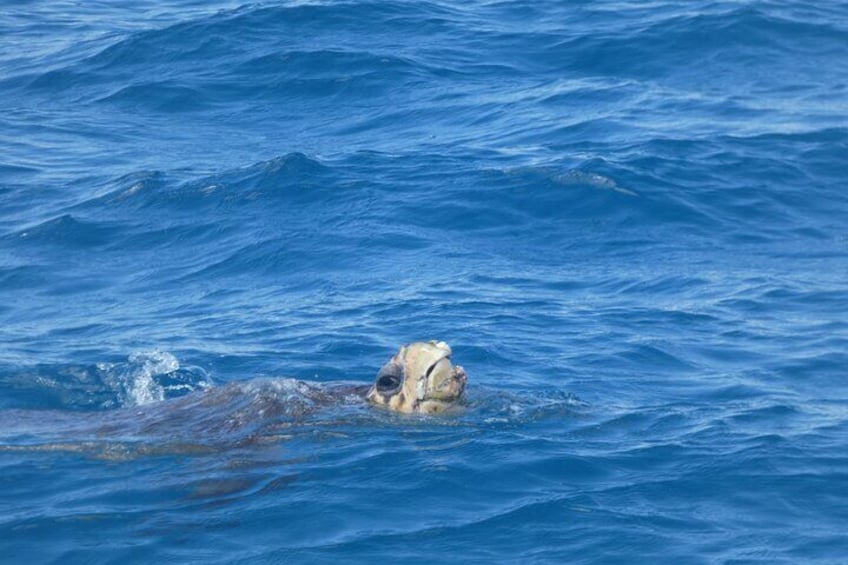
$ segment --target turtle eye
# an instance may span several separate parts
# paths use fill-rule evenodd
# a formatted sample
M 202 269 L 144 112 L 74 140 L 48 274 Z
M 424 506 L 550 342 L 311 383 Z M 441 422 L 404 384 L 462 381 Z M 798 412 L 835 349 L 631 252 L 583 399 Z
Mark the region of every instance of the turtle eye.
M 383 375 L 378 378 L 376 382 L 376 388 L 379 393 L 390 393 L 399 389 L 401 384 L 401 379 L 395 375 Z

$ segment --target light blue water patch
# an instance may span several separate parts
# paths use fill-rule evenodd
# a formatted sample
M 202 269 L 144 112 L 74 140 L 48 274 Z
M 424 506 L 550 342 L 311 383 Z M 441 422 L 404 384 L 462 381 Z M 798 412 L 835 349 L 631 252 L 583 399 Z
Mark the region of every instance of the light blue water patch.
M 121 7 L 102 2 L 17 2 L 0 17 L 0 552 L 24 563 L 162 561 L 217 563 L 436 561 L 550 563 L 783 563 L 844 561 L 848 438 L 848 244 L 848 167 L 848 11 L 840 2 L 583 3 L 214 2 L 148 0 Z M 465 410 L 440 417 L 404 416 L 373 409 L 362 400 L 363 388 L 401 344 L 424 339 L 446 340 L 469 375 Z

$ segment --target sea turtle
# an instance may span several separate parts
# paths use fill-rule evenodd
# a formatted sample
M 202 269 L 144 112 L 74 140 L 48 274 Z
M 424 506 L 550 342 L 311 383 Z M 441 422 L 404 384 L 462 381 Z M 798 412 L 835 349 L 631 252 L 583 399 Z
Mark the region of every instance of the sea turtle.
M 90 452 L 112 458 L 130 457 L 147 453 L 187 453 L 215 451 L 225 448 L 280 441 L 295 428 L 301 428 L 322 410 L 336 408 L 329 420 L 340 417 L 339 409 L 352 408 L 366 403 L 396 412 L 428 414 L 443 412 L 462 403 L 467 378 L 464 369 L 451 363 L 451 348 L 441 340 L 404 345 L 380 370 L 373 384 L 333 383 L 317 383 L 287 378 L 258 378 L 205 388 L 180 397 L 112 410 L 87 412 L 60 411 L 14 410 L 0 410 L 0 451 L 56 450 Z

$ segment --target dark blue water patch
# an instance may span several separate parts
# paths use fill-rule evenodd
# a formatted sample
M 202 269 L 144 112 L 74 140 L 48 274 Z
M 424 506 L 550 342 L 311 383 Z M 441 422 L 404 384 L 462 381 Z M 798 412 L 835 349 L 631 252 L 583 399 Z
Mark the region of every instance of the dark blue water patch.
M 41 286 L 51 284 L 54 280 L 49 272 L 43 266 L 31 265 L 23 265 L 19 266 L 5 266 L 0 269 L 0 286 L 9 291 L 31 289 Z
M 0 175 L 5 179 L 14 179 L 18 177 L 24 177 L 29 176 L 37 172 L 36 168 L 26 166 L 18 164 L 4 163 L 0 163 Z M 0 186 L 0 197 L 13 190 L 11 187 L 4 186 Z
M 388 53 L 370 53 L 366 51 L 340 50 L 325 50 L 310 52 L 286 51 L 251 60 L 239 66 L 233 74 L 234 83 L 228 89 L 238 93 L 240 83 L 250 80 L 250 90 L 242 86 L 243 95 L 252 98 L 264 98 L 282 103 L 307 97 L 328 98 L 328 102 L 338 99 L 364 98 L 380 95 L 388 91 L 397 96 L 399 85 L 410 88 L 429 74 L 425 66 Z M 258 84 L 256 76 L 264 80 Z
M 272 276 L 276 273 L 290 271 L 296 268 L 313 269 L 322 269 L 323 261 L 314 258 L 313 250 L 308 247 L 299 249 L 290 245 L 291 241 L 287 240 L 274 239 L 240 248 L 220 261 L 204 266 L 201 270 L 193 272 L 185 281 L 200 280 L 226 276 L 233 273 L 251 272 L 255 275 Z
M 767 134 L 741 139 L 734 137 L 727 139 L 728 146 L 740 157 L 745 156 L 750 157 L 769 148 L 779 148 L 781 158 L 775 162 L 783 164 L 781 173 L 793 169 L 803 172 L 804 178 L 798 178 L 797 174 L 790 177 L 790 180 L 805 180 L 809 189 L 827 191 L 829 184 L 809 183 L 814 179 L 826 179 L 835 181 L 842 178 L 844 171 L 834 162 L 833 157 L 848 147 L 848 129 L 840 128 L 818 128 L 805 132 L 781 134 Z
M 52 93 L 66 91 L 70 91 L 87 86 L 93 82 L 94 77 L 87 73 L 84 73 L 73 70 L 62 69 L 50 71 L 36 76 L 29 76 L 26 85 L 30 90 Z M 7 80 L 5 85 L 12 86 L 16 83 L 23 82 L 22 77 L 17 77 L 14 82 Z
M 727 9 L 717 5 L 715 9 L 683 15 L 673 13 L 639 22 L 640 33 L 619 33 L 633 16 L 631 11 L 621 11 L 613 28 L 609 32 L 590 36 L 579 35 L 562 43 L 556 49 L 560 54 L 573 53 L 564 59 L 572 69 L 599 74 L 661 78 L 680 76 L 714 87 L 723 82 L 732 68 L 742 69 L 756 65 L 761 69 L 752 76 L 758 76 L 764 64 L 785 73 L 786 65 L 774 65 L 771 61 L 786 61 L 787 37 L 792 37 L 791 49 L 801 48 L 813 57 L 827 55 L 845 38 L 846 31 L 832 25 L 808 24 L 782 18 L 768 7 L 742 7 Z M 697 75 L 692 61 L 700 61 Z M 743 84 L 752 80 L 740 74 Z M 798 67 L 800 74 L 808 74 L 808 70 Z M 804 60 L 798 56 L 790 64 Z M 740 61 L 739 52 L 746 53 Z
M 675 157 L 628 160 L 627 167 L 653 171 L 654 179 L 645 179 L 636 186 L 644 186 L 656 179 L 668 187 L 662 196 L 683 199 L 692 209 L 728 230 L 745 229 L 739 234 L 749 238 L 759 235 L 766 241 L 792 230 L 823 239 L 832 238 L 833 214 L 840 214 L 843 207 L 834 202 L 831 196 L 810 199 L 810 192 L 829 192 L 828 187 L 810 185 L 810 178 L 823 178 L 813 162 L 802 157 L 792 158 L 799 150 L 808 145 L 803 136 L 779 139 L 732 139 L 727 142 L 735 147 L 731 154 L 716 144 L 661 141 L 651 142 L 651 155 L 669 154 Z M 758 157 L 767 154 L 762 143 L 773 144 L 773 149 L 779 149 L 780 157 Z M 734 184 L 728 183 L 723 173 L 734 170 Z M 707 166 L 693 169 L 691 162 L 696 161 Z M 830 210 L 817 209 L 819 204 L 827 206 Z M 653 188 L 643 189 L 653 192 Z

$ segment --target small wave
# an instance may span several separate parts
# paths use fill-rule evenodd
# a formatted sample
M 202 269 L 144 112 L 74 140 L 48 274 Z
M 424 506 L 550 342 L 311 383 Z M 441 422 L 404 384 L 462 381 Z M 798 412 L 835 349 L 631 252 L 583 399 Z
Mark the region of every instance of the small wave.
M 286 199 L 317 200 L 320 195 L 326 195 L 326 186 L 332 186 L 331 167 L 296 151 L 276 158 L 206 176 L 181 183 L 161 173 L 153 171 L 141 171 L 119 177 L 105 184 L 97 195 L 76 206 L 82 211 L 101 210 L 105 206 L 114 212 L 144 210 L 160 210 L 162 206 L 167 206 L 178 212 L 191 212 L 194 219 L 199 206 L 215 208 L 222 206 L 232 208 L 242 205 L 250 206 L 254 202 L 268 203 L 269 199 Z
M 133 110 L 147 110 L 156 112 L 175 113 L 183 113 L 208 109 L 211 105 L 211 99 L 207 92 L 198 88 L 171 81 L 151 81 L 141 84 L 135 84 L 123 87 L 116 91 L 98 99 L 98 102 L 114 103 Z
M 650 207 L 656 204 L 642 198 L 617 180 L 614 172 L 592 170 L 592 164 L 579 168 L 558 167 L 548 165 L 515 167 L 499 171 L 491 171 L 495 178 L 500 196 L 497 200 L 501 209 L 505 208 L 523 215 L 522 223 L 544 219 L 559 220 L 564 217 L 576 222 L 603 219 L 617 223 L 638 219 L 651 211 Z M 509 206 L 503 206 L 504 201 L 509 202 Z M 604 165 L 602 169 L 609 169 L 609 165 Z M 481 197 L 479 205 L 484 205 Z
M 65 214 L 33 226 L 22 229 L 12 235 L 21 242 L 59 245 L 64 247 L 81 248 L 99 247 L 108 244 L 115 231 L 114 227 L 107 223 L 82 220 L 70 214 Z

